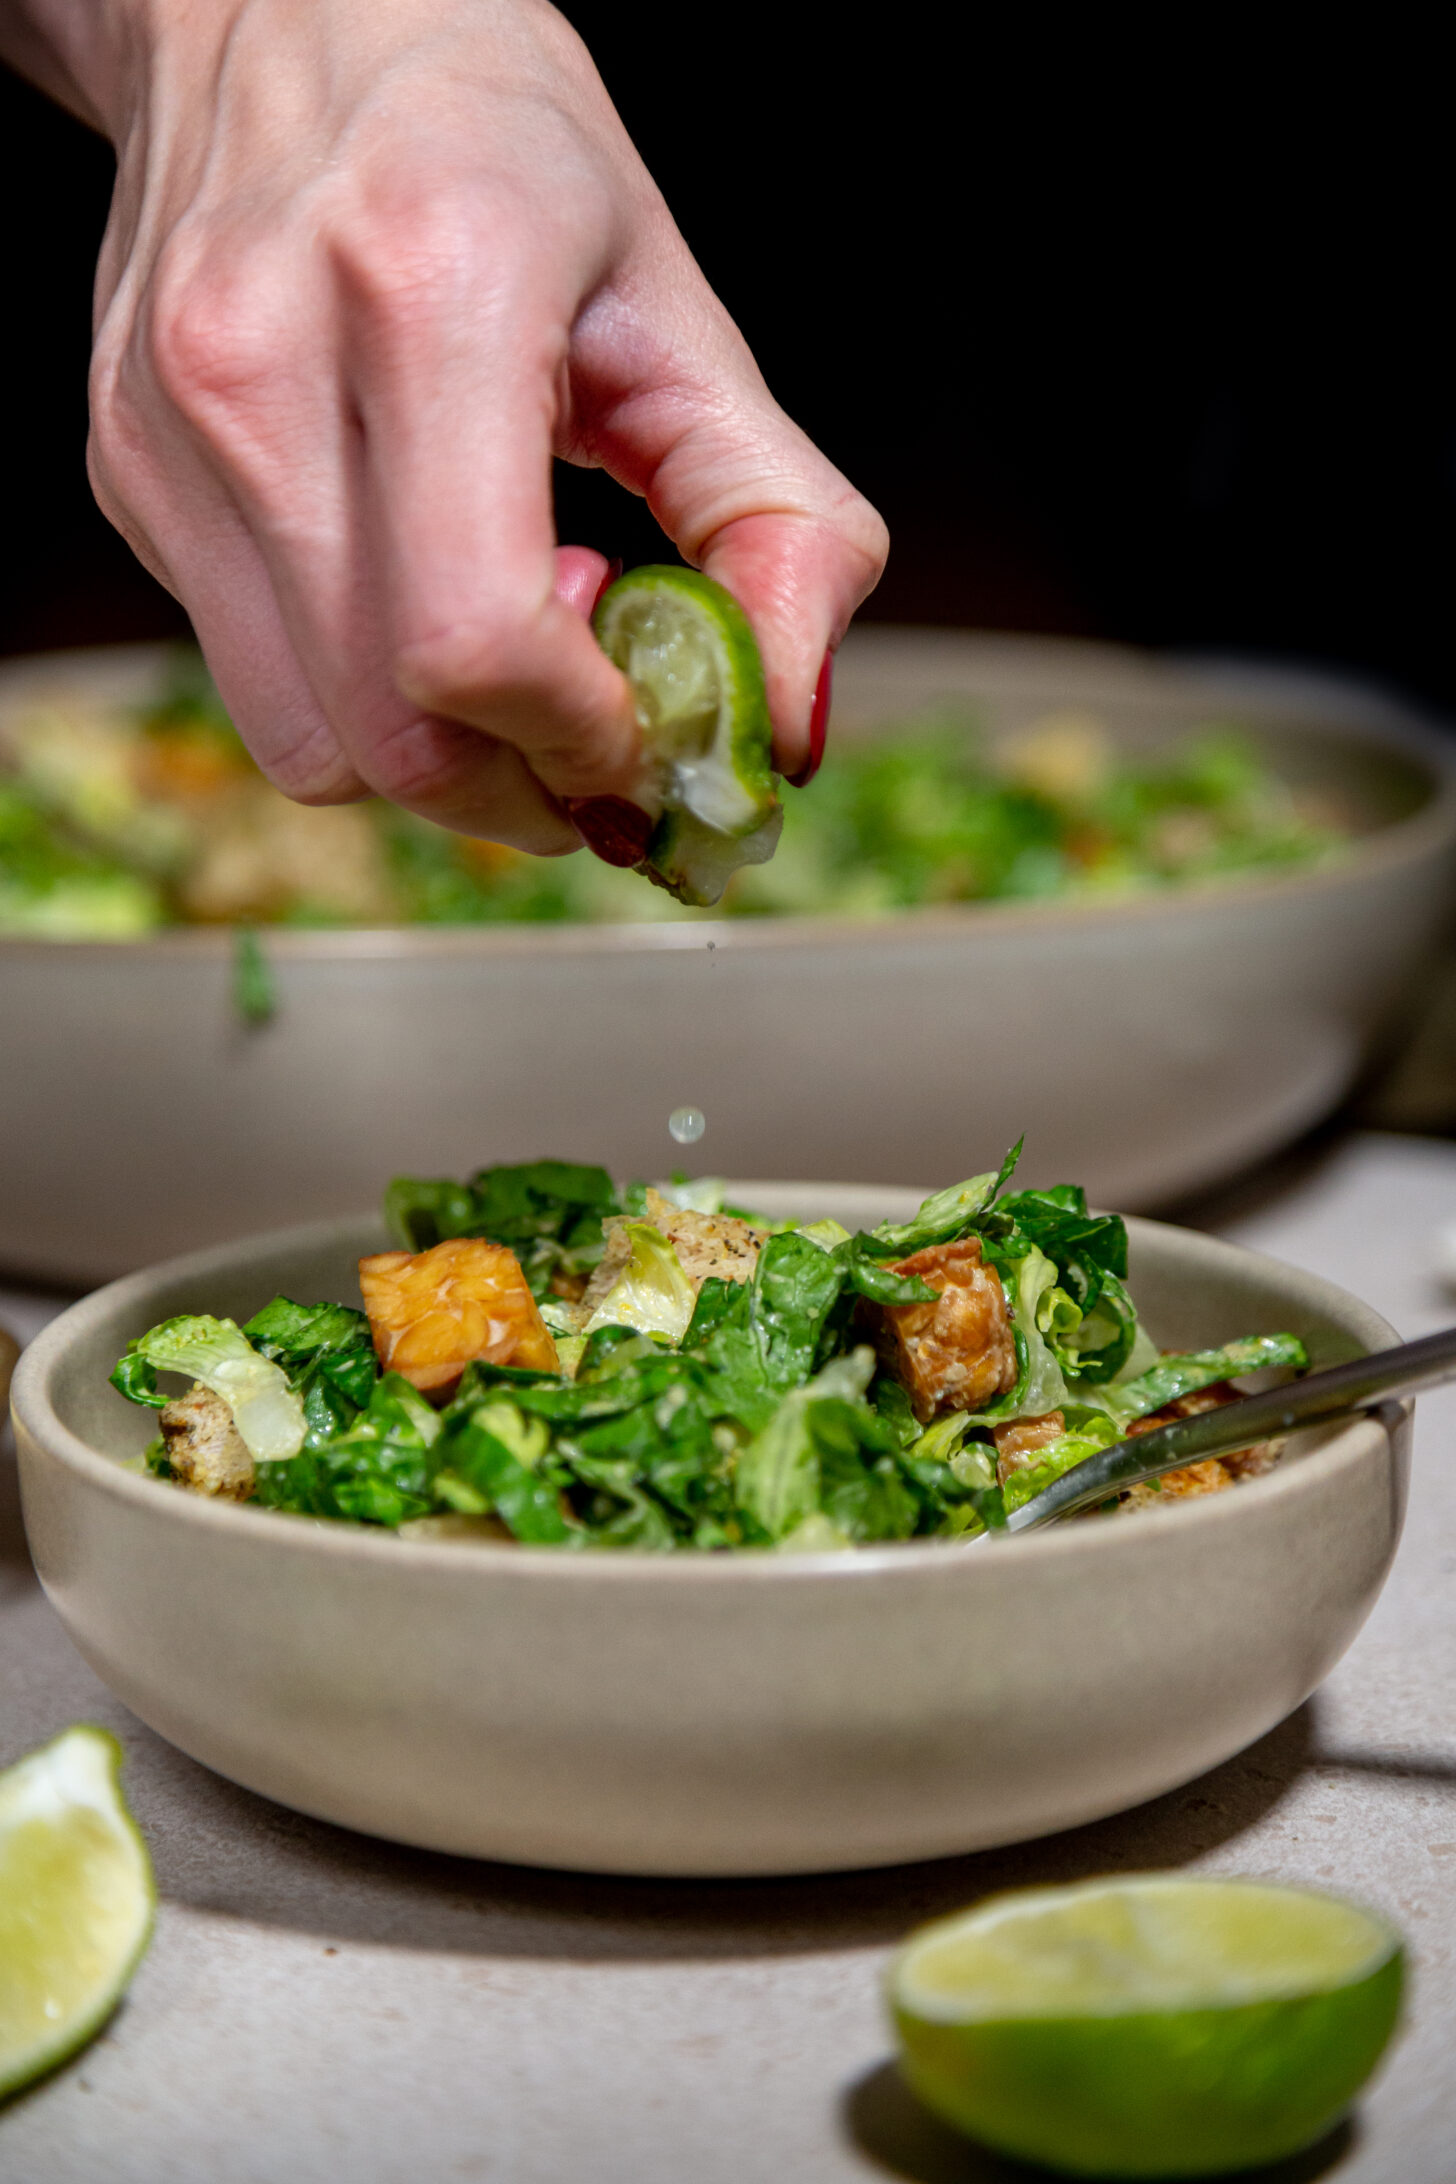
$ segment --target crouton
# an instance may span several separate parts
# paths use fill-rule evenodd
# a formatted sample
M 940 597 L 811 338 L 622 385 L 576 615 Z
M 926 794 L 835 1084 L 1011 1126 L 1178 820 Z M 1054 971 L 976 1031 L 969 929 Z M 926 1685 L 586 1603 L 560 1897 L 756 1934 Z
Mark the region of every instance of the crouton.
M 760 1251 L 770 1232 L 735 1216 L 703 1214 L 682 1209 L 649 1186 L 642 1219 L 669 1241 L 695 1295 L 708 1277 L 740 1282 L 751 1279 Z M 629 1216 L 613 1216 L 604 1223 L 604 1253 L 573 1315 L 580 1326 L 585 1326 L 630 1259 Z
M 891 1271 L 902 1276 L 918 1276 L 938 1292 L 937 1301 L 873 1309 L 870 1321 L 883 1364 L 905 1389 L 922 1424 L 947 1411 L 981 1409 L 1015 1387 L 1018 1365 L 1009 1311 L 998 1274 L 982 1263 L 980 1239 L 973 1237 L 926 1249 L 892 1265 Z
M 395 1250 L 360 1260 L 359 1283 L 377 1354 L 384 1370 L 398 1372 L 422 1392 L 441 1400 L 453 1393 L 468 1363 L 478 1360 L 554 1373 L 559 1369 L 556 1349 L 516 1258 L 506 1247 L 481 1239 L 449 1239 L 417 1255 Z
M 175 1478 L 191 1490 L 219 1498 L 246 1501 L 252 1494 L 254 1483 L 253 1459 L 236 1426 L 226 1401 L 200 1383 L 195 1383 L 187 1395 L 169 1402 L 160 1412 L 160 1426 L 168 1460 Z
M 1027 1468 L 1034 1463 L 1039 1454 L 1066 1432 L 1065 1416 L 1059 1409 L 1040 1416 L 1015 1420 L 992 1428 L 992 1437 L 997 1451 L 997 1478 L 1003 1485 L 1014 1471 Z
M 736 1282 L 750 1280 L 769 1231 L 735 1216 L 713 1215 L 682 1209 L 650 1187 L 646 1194 L 646 1220 L 672 1243 L 679 1261 L 695 1292 L 700 1291 L 704 1280 L 711 1277 Z
M 1221 1491 L 1267 1471 L 1277 1462 L 1284 1445 L 1282 1440 L 1262 1442 L 1221 1457 L 1205 1459 L 1123 1490 L 1120 1499 L 1123 1509 L 1155 1506 L 1167 1500 L 1193 1497 Z M 1126 1437 L 1135 1438 L 1174 1421 L 1203 1413 L 1238 1399 L 1239 1391 L 1222 1381 L 1190 1393 L 1129 1424 Z

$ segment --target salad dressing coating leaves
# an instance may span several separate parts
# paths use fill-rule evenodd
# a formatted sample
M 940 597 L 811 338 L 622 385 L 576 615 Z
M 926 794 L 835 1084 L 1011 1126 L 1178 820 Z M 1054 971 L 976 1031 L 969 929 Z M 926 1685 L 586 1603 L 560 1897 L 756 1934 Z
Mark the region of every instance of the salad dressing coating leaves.
M 242 1328 L 198 1316 L 169 1322 L 137 1340 L 112 1377 L 130 1400 L 159 1407 L 157 1371 L 201 1378 L 232 1406 L 240 1432 L 263 1416 L 292 1421 L 259 1458 L 253 1497 L 263 1506 L 331 1519 L 407 1528 L 407 1537 L 513 1537 L 518 1542 L 571 1549 L 838 1549 L 873 1540 L 954 1537 L 1005 1523 L 1006 1511 L 1167 1404 L 1221 1400 L 1229 1377 L 1271 1367 L 1304 1367 L 1304 1346 L 1289 1334 L 1245 1336 L 1212 1350 L 1161 1356 L 1127 1292 L 1127 1234 L 1120 1217 L 1090 1212 L 1078 1187 L 1009 1191 L 1021 1147 L 997 1169 L 932 1195 L 912 1220 L 855 1235 L 822 1220 L 806 1228 L 758 1219 L 754 1258 L 735 1256 L 732 1280 L 680 1262 L 669 1238 L 649 1218 L 648 1189 L 636 1184 L 619 1193 L 603 1169 L 552 1160 L 482 1169 L 467 1181 L 398 1178 L 386 1195 L 386 1214 L 403 1250 L 424 1254 L 449 1238 L 482 1238 L 513 1253 L 557 1343 L 560 1371 L 527 1369 L 477 1358 L 442 1408 L 397 1373 L 380 1370 L 364 1314 L 342 1304 L 273 1299 Z M 918 1417 L 912 1389 L 875 1357 L 895 1314 L 941 1303 L 941 1289 L 903 1269 L 916 1256 L 975 1241 L 966 1262 L 992 1270 L 1014 1345 L 1014 1380 L 988 1407 Z M 718 1215 L 741 1254 L 746 1214 L 722 1205 L 722 1189 L 681 1180 L 649 1209 L 670 1227 L 674 1205 L 700 1215 L 695 1237 Z M 615 1259 L 583 1305 L 611 1222 Z

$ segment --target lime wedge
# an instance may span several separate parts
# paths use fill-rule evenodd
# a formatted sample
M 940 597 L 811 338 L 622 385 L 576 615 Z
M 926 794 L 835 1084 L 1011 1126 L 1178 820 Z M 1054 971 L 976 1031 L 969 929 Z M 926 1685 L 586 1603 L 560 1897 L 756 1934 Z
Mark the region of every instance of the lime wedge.
M 124 1802 L 120 1786 L 121 1750 L 113 1736 L 83 1725 L 69 1730 L 0 1775 L 0 2099 L 56 2066 L 95 2035 L 114 2009 L 136 1969 L 150 1938 L 155 1892 L 149 1854 Z
M 925 2103 L 961 2130 L 997 2149 L 1075 2176 L 1184 2177 L 1239 2170 L 1284 2157 L 1319 2138 L 1351 2103 L 1387 2046 L 1399 2014 L 1405 1960 L 1399 1934 L 1368 1910 L 1321 1894 L 1269 1884 L 1152 1875 L 1004 1895 L 913 1934 L 891 1970 L 890 1994 L 906 2078 Z
M 640 869 L 683 901 L 703 906 L 716 902 L 735 868 L 770 857 L 782 822 L 772 765 L 771 733 L 761 661 L 752 629 L 735 599 L 717 583 L 691 569 L 649 565 L 626 573 L 605 592 L 594 613 L 598 642 L 631 683 L 643 736 L 646 766 L 636 797 L 657 824 Z

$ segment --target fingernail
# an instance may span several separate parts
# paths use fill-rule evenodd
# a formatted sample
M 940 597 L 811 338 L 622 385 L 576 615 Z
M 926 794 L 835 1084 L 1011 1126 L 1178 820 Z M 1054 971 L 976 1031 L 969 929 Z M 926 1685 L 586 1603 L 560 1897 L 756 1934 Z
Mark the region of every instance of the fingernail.
M 795 775 L 786 777 L 790 785 L 799 788 L 806 787 L 814 778 L 822 763 L 825 750 L 832 691 L 833 654 L 826 652 L 815 690 L 811 711 L 809 756 L 805 767 Z
M 592 852 L 605 863 L 618 867 L 631 867 L 641 862 L 646 854 L 654 823 L 647 813 L 627 799 L 615 796 L 566 799 L 566 808 L 573 823 Z
M 624 565 L 621 557 L 617 556 L 610 560 L 593 605 L 593 613 L 607 591 L 622 574 Z

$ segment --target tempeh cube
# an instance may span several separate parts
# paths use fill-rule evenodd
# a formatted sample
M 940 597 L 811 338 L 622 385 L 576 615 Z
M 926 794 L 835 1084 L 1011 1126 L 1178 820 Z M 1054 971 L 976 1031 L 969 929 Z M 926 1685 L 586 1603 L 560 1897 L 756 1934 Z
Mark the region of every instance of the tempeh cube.
M 550 1372 L 559 1370 L 556 1348 L 515 1256 L 506 1247 L 481 1239 L 449 1239 L 417 1255 L 391 1250 L 359 1261 L 360 1286 L 378 1357 L 384 1370 L 398 1372 L 424 1393 L 440 1398 L 452 1393 L 468 1363 L 477 1360 Z
M 938 1291 L 937 1301 L 880 1308 L 875 1335 L 883 1363 L 906 1389 L 917 1417 L 924 1423 L 949 1410 L 980 1410 L 1016 1386 L 1018 1363 L 1010 1317 L 998 1273 L 982 1263 L 980 1239 L 973 1237 L 921 1250 L 891 1267 L 897 1275 L 918 1277 Z

